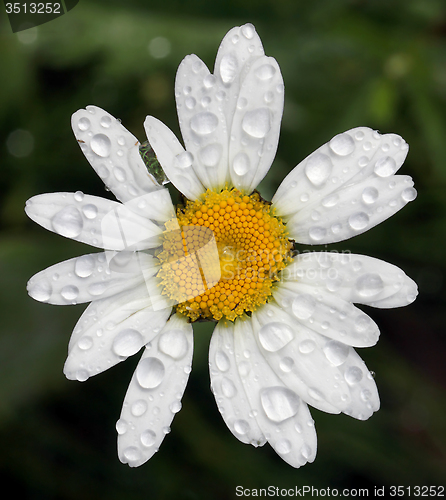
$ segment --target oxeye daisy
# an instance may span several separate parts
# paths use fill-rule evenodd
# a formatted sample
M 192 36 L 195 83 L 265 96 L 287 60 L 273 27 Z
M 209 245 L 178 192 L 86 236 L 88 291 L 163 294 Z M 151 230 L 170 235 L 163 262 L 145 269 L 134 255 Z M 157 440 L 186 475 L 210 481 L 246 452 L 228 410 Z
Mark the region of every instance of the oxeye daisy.
M 270 203 L 255 189 L 271 167 L 277 148 L 285 89 L 276 60 L 265 55 L 260 39 L 251 23 L 231 29 L 220 44 L 213 75 L 196 55 L 187 56 L 178 68 L 175 93 L 184 147 L 165 125 L 150 115 L 144 123 L 148 141 L 141 143 L 112 115 L 92 105 L 72 116 L 73 131 L 85 156 L 118 202 L 77 192 L 38 195 L 27 201 L 26 214 L 48 230 L 104 250 L 59 263 L 35 275 L 28 283 L 29 294 L 36 300 L 53 304 L 90 303 L 74 328 L 64 371 L 68 378 L 84 381 L 142 350 L 142 356 L 131 380 L 117 425 L 119 459 L 133 467 L 146 462 L 158 449 L 178 411 L 191 368 L 193 343 L 193 322 L 207 320 L 215 323 L 209 351 L 211 387 L 226 425 L 239 440 L 259 447 L 267 442 L 294 468 L 315 460 L 316 434 L 308 405 L 330 413 L 344 413 L 365 421 L 380 407 L 374 379 L 354 348 L 373 346 L 380 336 L 376 323 L 353 303 L 382 308 L 405 306 L 417 297 L 417 285 L 395 266 L 367 256 L 332 252 L 303 252 L 304 245 L 337 243 L 363 232 L 380 223 L 417 196 L 410 177 L 395 175 L 409 151 L 403 138 L 361 127 L 340 133 L 297 165 L 281 184 Z M 175 208 L 164 184 L 169 181 L 182 193 L 182 203 Z

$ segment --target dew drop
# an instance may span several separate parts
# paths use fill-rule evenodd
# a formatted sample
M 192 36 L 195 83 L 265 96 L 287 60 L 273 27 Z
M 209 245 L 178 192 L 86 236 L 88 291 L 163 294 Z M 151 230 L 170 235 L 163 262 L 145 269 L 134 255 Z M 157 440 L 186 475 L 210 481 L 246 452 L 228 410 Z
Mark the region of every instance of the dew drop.
M 294 337 L 294 333 L 290 326 L 284 323 L 276 322 L 271 322 L 262 326 L 258 334 L 261 345 L 266 350 L 270 352 L 275 352 L 279 350 L 289 343 Z
M 408 202 L 412 201 L 416 198 L 417 194 L 417 191 L 413 188 L 406 188 L 401 194 L 402 199 L 406 202 Z
M 273 78 L 276 72 L 276 69 L 270 64 L 265 64 L 255 69 L 255 74 L 259 79 L 264 81 Z
M 81 131 L 85 131 L 89 129 L 91 124 L 90 120 L 88 118 L 84 117 L 83 117 L 81 118 L 80 118 L 78 123 L 78 127 Z
M 78 342 L 78 347 L 82 350 L 89 350 L 93 345 L 93 339 L 89 336 L 83 336 Z
M 75 201 L 80 202 L 84 199 L 84 193 L 80 191 L 76 191 L 74 194 L 74 197 Z
M 126 179 L 126 173 L 124 169 L 120 167 L 114 167 L 113 169 L 113 173 L 117 181 L 118 180 L 120 182 L 124 182 Z
M 78 297 L 79 293 L 79 289 L 75 286 L 71 285 L 66 285 L 68 286 L 63 287 L 60 293 L 63 298 L 68 301 L 73 301 Z
M 294 361 L 292 358 L 288 357 L 285 357 L 281 359 L 279 365 L 280 369 L 285 373 L 287 373 L 291 371 L 294 365 Z
M 326 182 L 330 175 L 333 167 L 333 164 L 328 156 L 320 153 L 314 153 L 307 161 L 305 167 L 305 173 L 307 177 L 312 184 L 316 186 L 320 186 Z
M 314 299 L 308 294 L 302 294 L 293 299 L 292 305 L 292 312 L 297 318 L 302 320 L 306 320 L 310 318 L 314 312 L 316 308 L 316 303 Z
M 140 450 L 138 448 L 131 446 L 133 447 L 129 447 L 124 450 L 123 454 L 125 458 L 129 463 L 132 462 L 136 462 L 140 460 L 141 454 Z
M 332 138 L 329 144 L 330 149 L 336 154 L 340 156 L 346 156 L 350 154 L 354 151 L 355 147 L 355 143 L 353 139 L 350 135 L 346 133 L 341 133 L 343 134 L 339 134 Z
M 218 124 L 218 119 L 216 115 L 210 112 L 202 112 L 193 116 L 190 122 L 191 129 L 196 133 L 200 135 L 206 135 L 211 133 L 217 128 Z
M 127 357 L 132 355 L 139 351 L 139 349 L 144 345 L 144 340 L 141 334 L 137 330 L 128 328 L 123 330 L 114 338 L 112 348 L 116 355 L 121 356 Z
M 155 388 L 159 386 L 163 380 L 165 373 L 165 368 L 163 363 L 159 359 L 152 357 L 148 357 L 141 360 L 136 370 L 136 378 L 138 382 L 143 388 L 147 389 L 151 389 Z
M 333 340 L 329 340 L 325 345 L 323 349 L 324 354 L 330 363 L 335 366 L 339 366 L 343 364 L 346 360 L 348 356 L 350 350 L 348 346 L 340 342 Z
M 220 75 L 224 83 L 230 83 L 234 80 L 237 75 L 238 71 L 238 64 L 237 60 L 235 56 L 231 54 L 226 54 L 228 55 L 223 56 L 220 65 Z
M 348 383 L 352 385 L 357 383 L 361 381 L 363 377 L 363 373 L 361 369 L 356 366 L 352 366 L 348 368 L 344 374 L 344 377 L 347 382 Z
M 79 277 L 84 278 L 88 277 L 93 273 L 95 266 L 95 258 L 91 255 L 85 255 L 76 259 L 75 264 L 75 274 Z
M 225 377 L 224 376 L 221 382 L 221 388 L 222 392 L 225 397 L 230 398 L 234 397 L 237 393 L 237 390 L 234 384 L 229 378 Z
M 106 135 L 102 134 L 96 134 L 91 138 L 90 146 L 93 152 L 99 156 L 104 157 L 109 157 L 111 150 L 111 141 Z
M 193 162 L 193 156 L 190 152 L 186 151 L 184 151 L 176 156 L 176 164 L 175 166 L 179 168 L 184 169 L 192 166 Z
M 314 226 L 310 228 L 309 233 L 310 238 L 315 241 L 319 241 L 323 239 L 326 235 L 326 230 L 324 227 L 318 226 Z
M 292 445 L 290 441 L 286 439 L 280 439 L 275 445 L 275 449 L 278 454 L 284 455 L 290 453 L 291 449 L 292 449 Z
M 361 230 L 365 228 L 369 223 L 369 219 L 368 215 L 364 212 L 358 212 L 358 213 L 351 215 L 348 220 L 350 227 L 355 230 Z
M 142 445 L 146 447 L 150 447 L 154 445 L 156 441 L 156 433 L 149 429 L 147 430 L 146 430 L 141 434 L 140 438 Z
M 233 161 L 233 169 L 236 174 L 240 176 L 242 176 L 246 174 L 250 169 L 250 162 L 249 158 L 246 153 L 241 152 L 236 155 Z
M 199 157 L 203 164 L 207 167 L 214 167 L 218 165 L 222 155 L 222 146 L 217 143 L 212 143 L 214 144 L 209 144 L 203 148 L 199 152 Z
M 248 433 L 250 429 L 250 425 L 249 424 L 246 420 L 241 419 L 234 421 L 234 428 L 235 432 L 241 435 L 244 435 Z
M 242 128 L 246 133 L 255 138 L 262 138 L 266 136 L 269 131 L 271 126 L 270 121 L 270 111 L 266 108 L 259 108 L 254 110 L 246 112 L 242 121 Z
M 375 164 L 374 171 L 379 177 L 388 177 L 393 174 L 394 174 L 397 168 L 395 161 L 392 157 L 386 156 L 388 157 L 383 157 L 378 160 Z
M 182 406 L 180 401 L 175 401 L 171 403 L 169 407 L 170 411 L 175 414 L 176 413 L 178 413 L 181 409 Z
M 191 110 L 195 107 L 196 103 L 196 102 L 195 98 L 191 97 L 187 97 L 185 100 L 185 104 L 188 109 Z
M 316 345 L 314 341 L 310 339 L 307 339 L 299 343 L 299 351 L 304 354 L 309 354 L 315 350 L 316 346 Z
M 365 136 L 364 132 L 360 131 L 357 131 L 355 134 L 355 139 L 359 140 L 363 140 L 364 136 Z
M 112 121 L 110 116 L 105 115 L 105 116 L 102 117 L 100 121 L 100 125 L 105 128 L 109 128 L 111 125 Z
M 45 302 L 49 300 L 52 294 L 52 287 L 49 281 L 45 280 L 40 280 L 36 283 L 29 284 L 28 294 L 34 299 L 41 302 Z
M 71 238 L 75 238 L 81 234 L 83 227 L 83 219 L 81 214 L 78 209 L 72 206 L 66 206 L 55 215 L 52 219 L 52 225 L 55 232 L 63 236 Z
M 116 423 L 116 429 L 118 434 L 121 435 L 126 433 L 128 429 L 128 425 L 126 421 L 123 419 L 119 419 Z
M 269 104 L 270 103 L 274 100 L 274 93 L 270 91 L 266 91 L 264 95 L 264 99 L 265 103 Z
M 252 39 L 253 38 L 255 34 L 255 30 L 254 26 L 250 23 L 248 23 L 241 27 L 241 31 L 244 37 L 248 39 Z
M 220 371 L 225 372 L 229 370 L 230 366 L 230 362 L 228 357 L 223 351 L 219 350 L 215 353 L 215 362 L 217 367 Z
M 215 85 L 216 81 L 215 75 L 209 74 L 204 77 L 203 82 L 204 86 L 208 89 L 213 87 Z
M 132 404 L 131 408 L 131 412 L 133 416 L 137 417 L 141 416 L 146 413 L 148 407 L 146 401 L 142 399 L 139 399 Z
M 189 349 L 189 345 L 185 334 L 183 330 L 179 329 L 173 329 L 162 333 L 159 339 L 159 347 L 160 351 L 174 359 L 178 360 L 183 358 L 187 353 Z
M 90 220 L 95 219 L 98 213 L 98 210 L 96 206 L 92 204 L 87 204 L 83 206 L 82 211 L 85 217 Z
M 260 394 L 261 404 L 268 418 L 274 422 L 281 422 L 296 415 L 298 411 L 300 403 L 300 400 L 296 393 L 287 388 L 278 386 L 279 387 L 271 387 L 260 390 Z
M 83 369 L 80 369 L 76 371 L 75 376 L 76 380 L 82 382 L 86 381 L 89 377 L 89 374 L 87 370 Z
M 355 284 L 359 294 L 363 297 L 372 297 L 378 294 L 383 291 L 384 287 L 384 283 L 382 279 L 379 274 L 373 273 L 366 273 L 358 278 Z
M 364 203 L 368 204 L 372 204 L 376 202 L 379 196 L 379 193 L 377 189 L 373 187 L 367 187 L 363 190 L 362 195 L 362 199 Z
M 322 199 L 321 204 L 326 208 L 330 208 L 336 206 L 339 201 L 339 195 L 335 194 L 332 194 Z

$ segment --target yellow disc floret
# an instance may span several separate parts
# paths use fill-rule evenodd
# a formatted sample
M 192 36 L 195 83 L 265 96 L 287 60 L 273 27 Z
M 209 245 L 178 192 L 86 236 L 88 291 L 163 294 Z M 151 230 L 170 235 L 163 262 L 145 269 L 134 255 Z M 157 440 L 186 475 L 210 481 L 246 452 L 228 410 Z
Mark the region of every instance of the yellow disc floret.
M 247 196 L 234 189 L 217 193 L 209 190 L 197 201 L 187 201 L 185 206 L 178 209 L 176 218 L 166 223 L 166 230 L 163 235 L 163 249 L 158 256 L 161 266 L 158 276 L 163 288 L 161 292 L 176 303 L 176 310 L 195 321 L 201 318 L 213 320 L 228 319 L 232 321 L 246 312 L 253 312 L 271 296 L 273 283 L 278 280 L 278 273 L 289 262 L 292 244 L 287 238 L 286 228 L 281 220 L 272 213 L 271 205 L 262 200 L 257 193 Z

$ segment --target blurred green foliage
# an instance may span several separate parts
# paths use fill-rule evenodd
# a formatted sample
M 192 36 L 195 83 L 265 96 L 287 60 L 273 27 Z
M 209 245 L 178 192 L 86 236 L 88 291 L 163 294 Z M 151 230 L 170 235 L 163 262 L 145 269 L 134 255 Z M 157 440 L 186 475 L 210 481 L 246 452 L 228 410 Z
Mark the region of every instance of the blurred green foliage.
M 0 221 L 0 437 L 2 444 L 0 471 L 4 490 L 29 499 L 180 499 L 235 498 L 235 487 L 299 486 L 358 488 L 391 485 L 441 485 L 446 475 L 445 333 L 446 151 L 446 6 L 443 0 L 244 0 L 167 0 L 158 3 L 139 0 L 83 0 L 70 13 L 41 27 L 13 34 L 4 16 L 0 24 L 0 124 L 1 130 Z M 200 324 L 195 330 L 195 349 L 193 370 L 180 412 L 158 455 L 136 471 L 120 464 L 116 456 L 114 423 L 119 416 L 121 403 L 137 359 L 131 359 L 83 385 L 65 380 L 62 370 L 68 337 L 83 306 L 59 308 L 37 303 L 27 297 L 25 285 L 30 276 L 46 266 L 88 252 L 84 246 L 49 233 L 27 220 L 23 208 L 26 198 L 42 192 L 80 190 L 102 196 L 109 196 L 81 153 L 72 135 L 69 118 L 74 111 L 92 103 L 108 110 L 142 141 L 144 116 L 155 115 L 179 135 L 173 92 L 175 70 L 185 54 L 196 53 L 211 69 L 220 40 L 231 27 L 252 21 L 261 37 L 267 54 L 279 60 L 285 82 L 286 96 L 281 138 L 275 163 L 259 190 L 269 200 L 283 177 L 303 158 L 340 131 L 362 125 L 402 135 L 412 148 L 402 171 L 414 177 L 419 194 L 417 201 L 370 232 L 332 247 L 371 255 L 399 265 L 418 282 L 421 292 L 417 302 L 405 309 L 368 311 L 379 325 L 383 335 L 377 347 L 360 352 L 376 376 L 383 408 L 366 423 L 313 410 L 320 445 L 316 462 L 296 471 L 281 461 L 268 446 L 258 450 L 237 442 L 226 428 L 210 392 L 206 356 L 212 325 Z

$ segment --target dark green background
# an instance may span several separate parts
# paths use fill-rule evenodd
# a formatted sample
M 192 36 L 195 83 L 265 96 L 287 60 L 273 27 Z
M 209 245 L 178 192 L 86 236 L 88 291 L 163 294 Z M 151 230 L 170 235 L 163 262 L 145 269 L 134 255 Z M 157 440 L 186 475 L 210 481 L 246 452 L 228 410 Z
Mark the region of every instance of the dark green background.
M 441 485 L 446 475 L 445 325 L 446 219 L 446 8 L 443 0 L 305 1 L 281 0 L 165 0 L 161 2 L 83 0 L 69 13 L 34 30 L 13 34 L 4 15 L 0 24 L 0 164 L 0 444 L 0 477 L 3 491 L 11 490 L 16 498 L 43 499 L 234 499 L 237 484 L 248 488 L 310 486 L 322 488 L 370 488 L 371 496 L 374 485 Z M 70 128 L 71 113 L 90 104 L 101 106 L 120 119 L 140 140 L 144 140 L 143 122 L 147 113 L 156 116 L 178 133 L 173 90 L 176 69 L 185 54 L 196 53 L 212 68 L 221 37 L 233 26 L 250 22 L 256 25 L 267 54 L 276 58 L 281 66 L 286 88 L 285 109 L 277 158 L 260 190 L 268 200 L 282 179 L 299 161 L 340 131 L 362 125 L 402 135 L 411 147 L 402 173 L 414 176 L 419 198 L 389 220 L 355 239 L 328 247 L 371 255 L 398 265 L 419 283 L 420 297 L 408 308 L 388 310 L 366 309 L 379 325 L 382 333 L 378 346 L 359 352 L 375 373 L 383 407 L 368 422 L 358 422 L 344 415 L 327 415 L 313 409 L 319 444 L 317 460 L 297 471 L 280 460 L 268 445 L 260 449 L 241 444 L 227 430 L 209 389 L 207 354 L 211 327 L 203 324 L 196 328 L 194 365 L 182 406 L 159 452 L 144 466 L 132 470 L 117 460 L 115 423 L 138 356 L 83 384 L 65 380 L 62 371 L 70 332 L 85 306 L 55 307 L 35 302 L 26 296 L 25 283 L 33 274 L 54 263 L 91 251 L 87 247 L 48 232 L 25 218 L 24 201 L 37 193 L 78 190 L 101 196 L 110 196 L 79 150 Z M 165 58 L 154 58 L 147 46 L 155 37 L 168 38 L 171 50 Z

